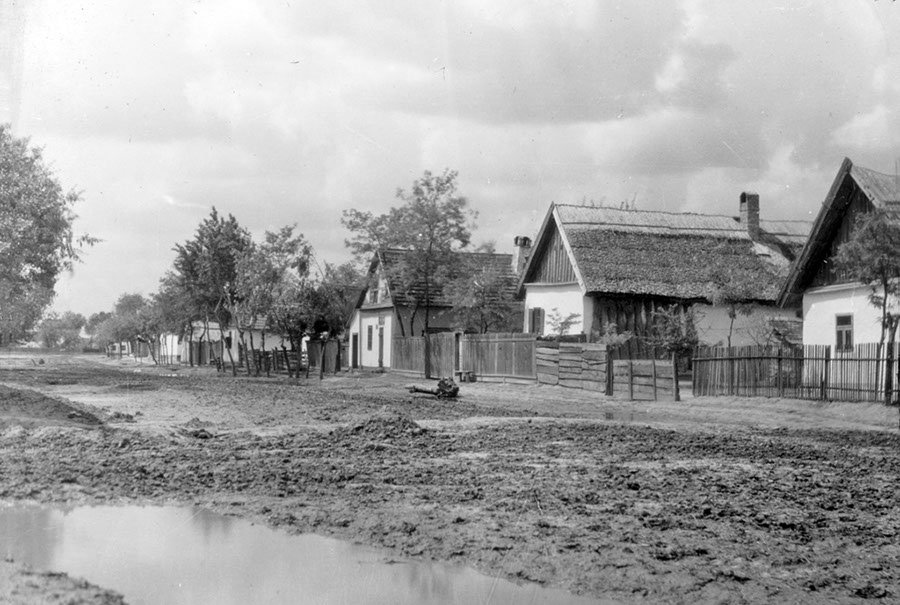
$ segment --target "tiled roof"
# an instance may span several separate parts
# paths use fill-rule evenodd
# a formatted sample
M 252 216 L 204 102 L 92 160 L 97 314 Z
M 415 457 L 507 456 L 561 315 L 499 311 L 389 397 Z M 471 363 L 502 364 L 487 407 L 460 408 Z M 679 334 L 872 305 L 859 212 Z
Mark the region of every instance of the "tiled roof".
M 471 252 L 453 252 L 461 262 L 459 266 L 461 271 L 468 271 L 474 276 L 479 270 L 492 269 L 509 276 L 509 290 L 512 295 L 515 291 L 515 277 L 512 264 L 512 255 L 506 254 Z M 387 275 L 391 275 L 392 271 L 398 268 L 405 257 L 411 252 L 401 249 L 385 249 L 379 255 Z M 430 306 L 439 307 L 444 306 L 449 308 L 453 304 L 449 295 L 439 289 L 430 291 Z M 415 283 L 408 293 L 408 297 L 419 301 L 424 305 L 425 293 L 425 284 L 422 280 Z M 403 296 L 399 296 L 399 286 L 393 278 L 390 285 L 391 294 L 396 303 L 403 304 Z

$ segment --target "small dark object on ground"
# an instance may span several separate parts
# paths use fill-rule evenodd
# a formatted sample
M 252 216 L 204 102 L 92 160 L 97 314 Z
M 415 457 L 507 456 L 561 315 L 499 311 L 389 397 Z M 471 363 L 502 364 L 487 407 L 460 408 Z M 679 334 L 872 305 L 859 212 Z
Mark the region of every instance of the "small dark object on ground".
M 423 388 L 413 385 L 408 386 L 409 391 L 412 393 L 425 393 L 434 395 L 439 398 L 454 398 L 458 395 L 459 387 L 451 378 L 441 378 L 438 382 L 436 388 L 431 389 Z

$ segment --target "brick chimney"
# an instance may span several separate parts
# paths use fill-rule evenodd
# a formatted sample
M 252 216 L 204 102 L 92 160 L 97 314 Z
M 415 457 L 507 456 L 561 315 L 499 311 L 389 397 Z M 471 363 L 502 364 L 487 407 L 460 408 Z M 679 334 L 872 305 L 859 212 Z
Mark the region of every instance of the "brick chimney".
M 516 236 L 514 239 L 515 250 L 514 248 L 512 264 L 515 274 L 518 275 L 521 273 L 530 254 L 531 246 L 531 239 L 525 236 Z
M 740 198 L 740 223 L 745 227 L 750 238 L 755 241 L 760 238 L 759 213 L 759 195 L 751 192 L 742 192 Z

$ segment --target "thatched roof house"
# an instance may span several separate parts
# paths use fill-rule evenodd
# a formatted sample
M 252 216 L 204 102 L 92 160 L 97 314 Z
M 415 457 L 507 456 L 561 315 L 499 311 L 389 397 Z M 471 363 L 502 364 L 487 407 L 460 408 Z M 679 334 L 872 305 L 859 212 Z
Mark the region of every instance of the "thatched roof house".
M 712 302 L 715 284 L 728 282 L 735 290 L 746 293 L 747 301 L 773 307 L 791 263 L 807 237 L 808 223 L 797 221 L 766 221 L 759 218 L 759 197 L 754 193 L 741 194 L 739 217 L 552 204 L 536 237 L 533 251 L 519 280 L 519 293 L 526 298 L 526 313 L 530 322 L 525 329 L 542 331 L 548 308 L 582 315 L 580 330 L 589 335 L 602 330 L 608 324 L 615 324 L 620 332 L 629 331 L 638 334 L 645 330 L 649 314 L 659 306 L 677 304 L 685 306 Z
M 869 302 L 870 288 L 838 272 L 833 260 L 839 248 L 851 235 L 854 227 L 861 216 L 874 209 L 881 208 L 900 216 L 900 176 L 881 173 L 855 165 L 846 157 L 841 165 L 816 217 L 809 236 L 790 271 L 779 296 L 779 303 L 786 306 L 802 305 L 804 321 L 803 332 L 803 344 L 831 345 L 837 350 L 849 350 L 857 343 L 877 342 L 880 338 L 880 315 Z

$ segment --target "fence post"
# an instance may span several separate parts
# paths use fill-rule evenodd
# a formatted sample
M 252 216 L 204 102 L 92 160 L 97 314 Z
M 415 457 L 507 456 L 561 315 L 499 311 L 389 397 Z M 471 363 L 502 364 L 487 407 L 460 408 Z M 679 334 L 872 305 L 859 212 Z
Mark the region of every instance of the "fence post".
M 820 392 L 820 400 L 827 400 L 827 388 L 829 381 L 829 370 L 831 355 L 831 348 L 829 344 L 824 347 L 824 357 L 822 381 Z
M 680 390 L 678 378 L 677 356 L 675 352 L 672 352 L 671 357 L 672 368 L 673 374 L 673 383 L 674 401 L 680 401 Z
M 884 374 L 885 378 L 884 383 L 884 402 L 886 405 L 890 405 L 892 401 L 893 389 L 893 363 L 894 343 L 889 341 L 885 348 L 885 370 Z
M 658 398 L 657 393 L 657 375 L 656 360 L 654 355 L 651 360 L 651 367 L 653 387 L 653 400 L 657 401 Z
M 607 347 L 607 361 L 606 388 L 606 395 L 611 397 L 614 393 L 614 363 L 613 354 L 611 350 Z
M 630 358 L 628 361 L 628 376 L 629 396 L 629 400 L 634 400 L 634 393 L 633 370 L 633 362 Z
M 783 377 L 782 373 L 783 369 L 783 356 L 782 347 L 779 346 L 778 350 L 777 361 L 777 374 L 778 396 L 782 398 L 784 394 L 783 381 Z

